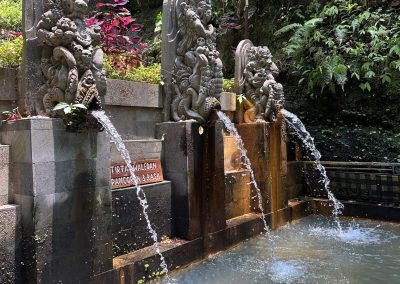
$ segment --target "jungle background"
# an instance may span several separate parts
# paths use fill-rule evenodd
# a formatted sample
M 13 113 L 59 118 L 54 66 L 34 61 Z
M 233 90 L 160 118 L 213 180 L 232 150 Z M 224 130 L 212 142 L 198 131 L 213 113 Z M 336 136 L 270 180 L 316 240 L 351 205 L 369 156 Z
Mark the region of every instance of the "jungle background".
M 256 45 L 269 47 L 280 70 L 277 81 L 283 84 L 286 98 L 285 108 L 298 115 L 314 138 L 323 160 L 371 162 L 400 162 L 400 0 L 273 0 L 212 0 L 213 10 L 213 23 L 218 32 L 217 44 L 224 66 L 225 88 L 231 87 L 234 70 L 234 51 L 240 40 L 248 38 Z M 95 0 L 89 2 L 91 14 L 90 23 L 101 23 L 103 35 L 102 47 L 106 55 L 106 69 L 108 77 L 155 83 L 160 83 L 161 41 L 162 0 Z M 21 0 L 0 0 L 0 67 L 17 67 L 21 61 L 22 45 Z

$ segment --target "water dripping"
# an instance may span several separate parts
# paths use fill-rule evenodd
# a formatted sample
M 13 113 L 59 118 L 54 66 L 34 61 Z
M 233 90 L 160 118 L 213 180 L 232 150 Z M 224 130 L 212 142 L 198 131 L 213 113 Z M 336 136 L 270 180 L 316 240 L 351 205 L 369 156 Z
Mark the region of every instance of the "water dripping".
M 332 213 L 334 217 L 334 220 L 337 225 L 340 234 L 342 232 L 342 228 L 338 217 L 342 212 L 344 206 L 334 195 L 330 189 L 330 181 L 327 175 L 325 167 L 320 163 L 321 156 L 320 152 L 316 149 L 313 138 L 310 134 L 306 129 L 304 125 L 298 117 L 294 114 L 286 110 L 283 110 L 287 131 L 288 138 L 299 144 L 303 157 L 313 162 L 314 169 L 319 177 L 319 183 L 327 193 L 328 199 L 333 203 Z M 307 183 L 310 185 L 309 181 L 310 180 L 306 178 Z
M 148 207 L 149 207 L 145 193 L 138 183 L 139 179 L 135 174 L 135 170 L 132 166 L 131 159 L 129 153 L 124 144 L 122 138 L 119 134 L 110 120 L 106 115 L 104 111 L 92 111 L 91 113 L 99 122 L 109 134 L 117 149 L 127 166 L 135 185 L 136 189 L 136 194 L 142 208 L 144 217 L 146 221 L 148 230 L 154 243 L 153 245 L 157 254 L 160 258 L 160 265 L 162 272 L 166 274 L 167 281 L 169 284 L 168 268 L 164 257 L 160 249 L 160 245 L 158 241 L 158 237 L 156 232 L 153 228 L 150 221 L 147 211 Z
M 262 215 L 262 219 L 265 231 L 268 232 L 269 228 L 266 222 L 264 209 L 262 203 L 262 196 L 261 191 L 256 182 L 254 173 L 252 169 L 251 162 L 247 155 L 247 150 L 245 149 L 243 141 L 237 130 L 235 126 L 231 121 L 227 115 L 220 111 L 216 111 L 219 118 L 224 124 L 229 133 L 233 135 L 235 139 L 235 143 L 239 150 L 242 158 L 244 159 L 244 164 L 246 168 L 250 174 L 250 185 L 253 185 L 256 190 L 257 194 L 258 202 L 258 207 Z

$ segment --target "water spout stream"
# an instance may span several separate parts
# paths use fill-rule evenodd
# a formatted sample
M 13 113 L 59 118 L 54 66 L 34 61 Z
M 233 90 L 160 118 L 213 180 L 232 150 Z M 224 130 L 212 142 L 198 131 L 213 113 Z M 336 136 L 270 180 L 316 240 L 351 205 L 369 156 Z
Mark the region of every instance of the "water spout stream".
M 258 207 L 261 212 L 262 216 L 263 226 L 264 224 L 264 230 L 268 232 L 269 230 L 268 226 L 265 219 L 265 214 L 264 209 L 262 203 L 262 196 L 261 191 L 256 182 L 254 173 L 252 169 L 251 162 L 247 155 L 247 150 L 245 149 L 243 141 L 236 128 L 229 118 L 221 111 L 216 111 L 219 118 L 224 124 L 229 133 L 233 134 L 235 141 L 237 147 L 238 147 L 242 157 L 244 160 L 246 169 L 249 171 L 251 180 L 250 184 L 252 184 L 256 190 L 257 194 L 258 202 Z
M 342 228 L 340 223 L 338 217 L 342 212 L 344 206 L 334 195 L 330 189 L 330 181 L 327 175 L 325 167 L 320 163 L 321 156 L 320 152 L 315 148 L 314 140 L 301 121 L 296 115 L 286 110 L 283 110 L 287 131 L 288 138 L 298 143 L 301 149 L 303 157 L 313 162 L 316 173 L 320 178 L 319 182 L 327 193 L 328 199 L 333 203 L 332 213 L 334 217 L 335 222 L 337 225 L 340 234 L 342 232 Z
M 125 146 L 121 137 L 117 131 L 112 123 L 106 115 L 104 111 L 94 111 L 90 113 L 99 121 L 99 123 L 103 126 L 110 136 L 122 158 L 123 158 L 128 168 L 132 178 L 136 187 L 136 194 L 141 206 L 143 210 L 143 214 L 147 223 L 147 227 L 150 234 L 154 242 L 153 246 L 161 261 L 160 267 L 162 268 L 162 272 L 166 274 L 168 280 L 168 268 L 164 257 L 161 252 L 157 234 L 153 228 L 150 221 L 147 211 L 149 206 L 147 202 L 146 196 L 143 190 L 138 184 L 139 178 L 135 175 L 135 171 L 132 166 L 131 159 L 128 151 Z

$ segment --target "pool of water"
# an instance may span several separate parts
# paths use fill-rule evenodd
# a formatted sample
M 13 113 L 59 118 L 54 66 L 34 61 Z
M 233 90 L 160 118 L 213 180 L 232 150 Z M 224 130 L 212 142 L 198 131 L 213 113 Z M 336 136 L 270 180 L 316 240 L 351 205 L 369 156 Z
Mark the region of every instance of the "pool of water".
M 338 231 L 334 222 L 330 219 L 320 216 L 310 216 L 299 221 L 295 224 L 287 225 L 266 235 L 261 235 L 244 242 L 228 250 L 212 256 L 205 260 L 170 274 L 173 283 L 201 284 L 240 283 L 372 283 L 400 283 L 400 224 L 362 219 L 341 218 L 342 232 Z

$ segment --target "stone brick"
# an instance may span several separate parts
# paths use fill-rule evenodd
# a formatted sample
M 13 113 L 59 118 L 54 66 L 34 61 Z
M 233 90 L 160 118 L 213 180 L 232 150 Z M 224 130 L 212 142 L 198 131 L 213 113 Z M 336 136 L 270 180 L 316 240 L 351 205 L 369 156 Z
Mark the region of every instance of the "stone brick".
M 105 105 L 117 105 L 124 106 L 156 108 L 162 108 L 162 99 L 159 85 L 145 83 L 114 79 L 107 79 L 107 94 L 105 97 Z
M 114 125 L 118 132 L 124 140 L 143 139 L 150 139 L 154 138 L 155 124 L 162 121 L 161 109 L 147 108 L 128 107 L 120 106 L 106 106 L 106 113 L 109 117 L 111 121 Z
M 147 224 L 144 217 L 143 212 L 136 195 L 136 188 L 133 187 L 112 191 L 112 196 L 113 204 L 112 208 L 113 212 L 113 222 L 114 254 L 119 255 L 134 250 L 142 248 L 153 243 L 153 241 L 148 231 Z M 140 186 L 147 197 L 149 207 L 147 211 L 152 226 L 160 238 L 164 235 L 171 236 L 172 225 L 171 200 L 171 182 L 166 181 L 147 185 Z
M 159 139 L 152 139 L 150 140 L 125 140 L 124 143 L 126 147 L 130 154 L 132 160 L 155 159 L 161 159 L 162 146 L 163 142 Z M 111 143 L 111 161 L 114 162 L 123 160 L 120 154 L 117 150 L 114 143 Z

